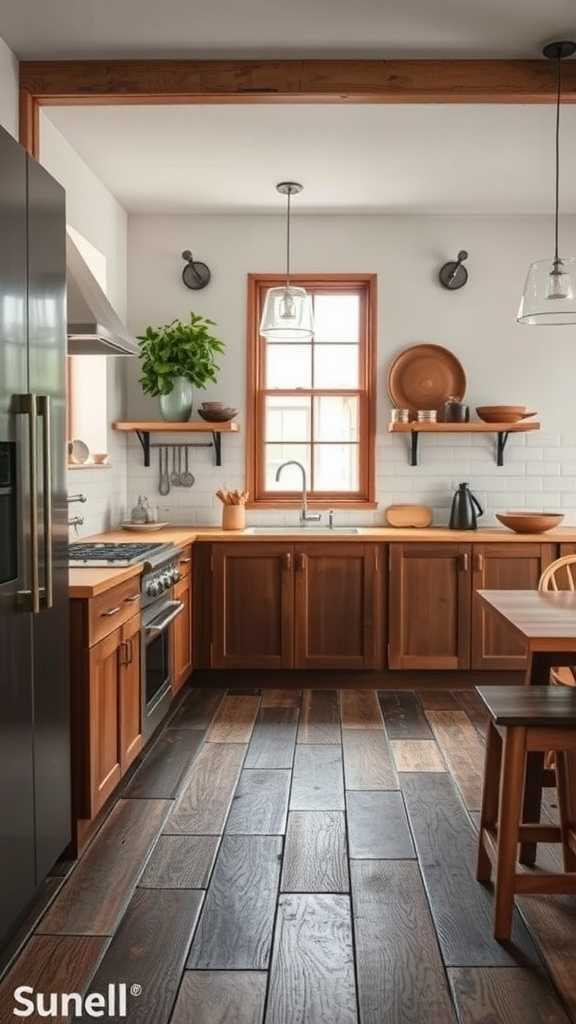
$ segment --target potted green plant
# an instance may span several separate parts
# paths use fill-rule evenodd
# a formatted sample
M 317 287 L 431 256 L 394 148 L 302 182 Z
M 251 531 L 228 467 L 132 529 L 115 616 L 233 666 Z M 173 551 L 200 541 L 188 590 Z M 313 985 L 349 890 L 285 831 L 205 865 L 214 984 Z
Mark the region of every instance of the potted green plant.
M 216 382 L 219 368 L 216 362 L 216 355 L 224 351 L 224 343 L 210 332 L 215 322 L 198 314 L 190 313 L 190 322 L 183 322 L 177 319 L 163 326 L 155 327 L 148 326 L 144 334 L 139 337 L 142 375 L 139 380 L 145 393 L 160 397 L 160 407 L 162 418 L 168 421 L 189 421 L 192 410 L 193 388 L 205 388 L 209 382 Z

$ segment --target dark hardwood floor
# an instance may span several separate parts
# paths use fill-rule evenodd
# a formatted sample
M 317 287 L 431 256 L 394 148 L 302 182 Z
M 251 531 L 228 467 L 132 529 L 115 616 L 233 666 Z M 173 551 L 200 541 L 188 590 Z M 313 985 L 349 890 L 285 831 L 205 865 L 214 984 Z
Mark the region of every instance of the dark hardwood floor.
M 0 1022 L 11 1021 L 14 986 L 28 984 L 43 992 L 101 992 L 113 981 L 142 989 L 128 1000 L 128 1024 L 501 1024 L 576 1024 L 576 897 L 524 897 L 517 901 L 512 942 L 502 946 L 492 938 L 492 893 L 474 881 L 477 824 L 486 715 L 474 691 L 450 688 L 423 690 L 247 690 L 193 690 L 135 772 L 99 833 L 64 881 L 43 918 L 0 984 Z M 536 870 L 558 862 L 558 850 L 542 845 Z M 548 821 L 556 815 L 554 793 L 548 793 L 543 814 Z

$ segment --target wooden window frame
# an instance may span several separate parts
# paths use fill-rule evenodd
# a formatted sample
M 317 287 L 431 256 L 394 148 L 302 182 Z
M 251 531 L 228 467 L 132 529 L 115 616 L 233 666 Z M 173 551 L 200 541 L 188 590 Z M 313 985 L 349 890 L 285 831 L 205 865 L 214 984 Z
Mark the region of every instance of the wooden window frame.
M 363 294 L 360 345 L 360 368 L 359 387 L 350 390 L 350 394 L 359 395 L 359 490 L 348 495 L 344 492 L 320 492 L 309 497 L 309 505 L 316 508 L 363 509 L 376 508 L 375 491 L 376 382 L 377 352 L 377 274 L 300 274 L 290 277 L 294 284 L 310 289 L 329 291 L 361 290 Z M 301 506 L 301 496 L 292 492 L 266 492 L 264 486 L 264 406 L 265 390 L 263 386 L 264 361 L 259 326 L 263 297 L 268 289 L 284 282 L 286 275 L 272 274 L 248 274 L 247 336 L 247 375 L 246 478 L 250 495 L 249 508 L 293 508 Z M 317 394 L 316 389 L 298 389 L 295 393 L 304 396 Z M 327 389 L 320 394 L 347 394 L 346 389 Z

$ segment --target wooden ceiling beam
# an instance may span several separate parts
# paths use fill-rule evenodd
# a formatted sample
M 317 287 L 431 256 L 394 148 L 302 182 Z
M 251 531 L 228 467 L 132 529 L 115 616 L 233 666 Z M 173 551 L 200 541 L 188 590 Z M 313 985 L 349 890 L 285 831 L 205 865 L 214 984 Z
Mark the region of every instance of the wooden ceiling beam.
M 198 60 L 118 60 L 24 61 L 20 63 L 21 105 L 21 140 L 29 149 L 37 147 L 38 107 L 44 105 L 237 103 L 454 103 L 519 104 L 550 103 L 554 101 L 555 82 L 553 70 L 546 60 L 409 60 Z M 576 60 L 564 66 L 563 96 L 566 102 L 576 102 Z

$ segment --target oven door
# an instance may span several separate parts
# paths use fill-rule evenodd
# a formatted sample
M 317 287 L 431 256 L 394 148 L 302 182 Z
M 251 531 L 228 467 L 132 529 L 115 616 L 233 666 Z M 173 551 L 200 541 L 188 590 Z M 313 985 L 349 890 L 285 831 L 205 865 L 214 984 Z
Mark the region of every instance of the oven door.
M 184 604 L 180 601 L 162 600 L 145 610 L 143 615 L 142 630 L 142 716 L 144 737 L 148 737 L 165 717 L 171 701 L 172 667 L 172 656 L 171 623 L 184 611 Z

